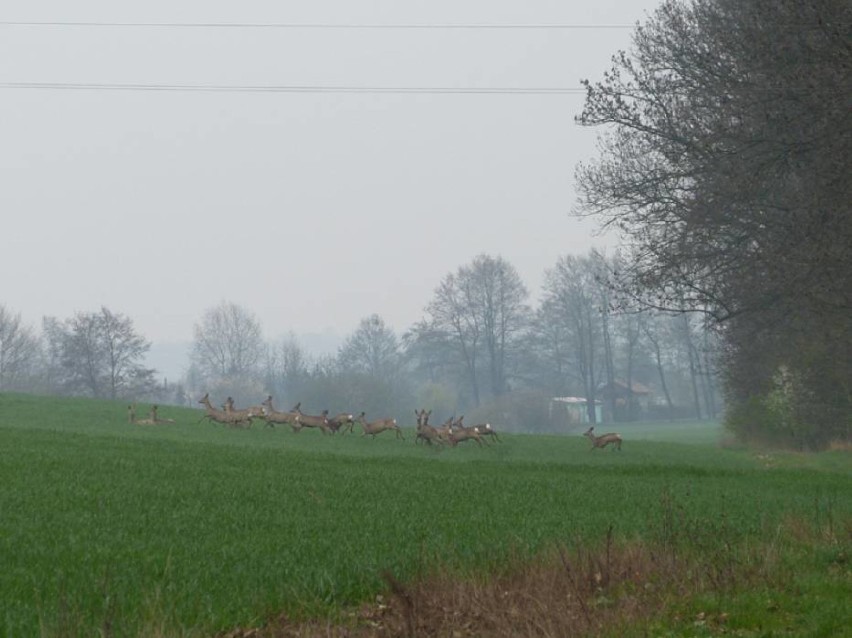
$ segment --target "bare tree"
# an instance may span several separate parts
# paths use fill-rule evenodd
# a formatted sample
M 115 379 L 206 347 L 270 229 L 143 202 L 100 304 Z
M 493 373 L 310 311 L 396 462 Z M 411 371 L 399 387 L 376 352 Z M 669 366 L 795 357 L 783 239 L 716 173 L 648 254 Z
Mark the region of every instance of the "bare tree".
M 379 315 L 374 314 L 361 320 L 355 332 L 349 336 L 339 350 L 338 359 L 342 368 L 349 371 L 360 372 L 382 380 L 389 380 L 398 373 L 400 362 L 400 348 L 398 339 L 392 329 L 388 327 Z
M 142 362 L 151 344 L 136 332 L 130 318 L 102 307 L 99 312 L 80 312 L 63 322 L 47 319 L 45 323 L 45 335 L 49 342 L 48 348 L 56 357 L 61 376 L 61 384 L 64 390 L 73 394 L 80 393 L 94 397 L 115 399 L 125 396 L 137 396 L 149 393 L 154 387 L 154 370 L 143 367 Z
M 27 327 L 22 323 L 20 314 L 14 314 L 0 303 L 0 391 L 12 389 L 19 390 L 26 389 L 34 370 L 39 348 L 39 343 L 31 328 Z
M 264 351 L 264 344 L 260 324 L 253 314 L 234 303 L 222 302 L 217 306 L 207 310 L 199 323 L 194 325 L 194 340 L 191 357 L 204 375 L 212 379 L 235 379 L 256 377 Z
M 604 364 L 604 355 L 599 288 L 601 284 L 596 278 L 597 265 L 592 257 L 565 256 L 559 259 L 554 267 L 545 272 L 544 302 L 551 310 L 551 320 L 561 324 L 570 344 L 566 351 L 570 358 L 569 366 L 574 369 L 582 386 L 583 394 L 587 401 L 588 418 L 592 423 L 596 422 L 595 406 L 597 398 L 597 388 L 601 378 L 601 369 Z
M 457 272 L 448 274 L 441 282 L 427 308 L 430 319 L 428 323 L 432 336 L 439 332 L 464 369 L 474 406 L 480 404 L 482 391 L 480 375 L 484 366 L 491 395 L 498 396 L 507 391 L 517 347 L 524 330 L 529 327 L 530 313 L 525 302 L 528 292 L 513 266 L 503 258 L 480 255 L 471 264 L 460 267 Z

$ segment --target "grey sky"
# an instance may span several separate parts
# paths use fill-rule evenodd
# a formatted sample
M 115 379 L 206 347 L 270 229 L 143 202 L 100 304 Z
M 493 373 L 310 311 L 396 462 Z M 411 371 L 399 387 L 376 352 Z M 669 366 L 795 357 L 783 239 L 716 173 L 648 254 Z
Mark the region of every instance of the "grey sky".
M 270 339 L 291 331 L 350 333 L 362 317 L 377 312 L 400 333 L 419 319 L 441 277 L 481 253 L 503 256 L 515 265 L 536 298 L 544 271 L 563 253 L 583 253 L 608 241 L 592 235 L 594 223 L 571 218 L 574 165 L 594 154 L 594 133 L 572 123 L 583 95 L 486 95 L 146 92 L 0 89 L 0 211 L 4 239 L 0 259 L 0 301 L 36 326 L 44 314 L 62 318 L 104 306 L 132 317 L 139 332 L 155 342 L 187 341 L 204 310 L 226 299 L 254 311 Z M 581 77 L 600 78 L 614 52 L 628 45 L 630 30 L 610 28 L 579 30 L 418 30 L 110 28 L 0 26 L 0 82 L 428 87 L 578 87 Z M 625 25 L 644 18 L 658 3 L 615 0 L 582 3 L 533 1 L 303 2 L 78 2 L 3 0 L 0 21 L 52 21 L 403 24 L 542 24 Z

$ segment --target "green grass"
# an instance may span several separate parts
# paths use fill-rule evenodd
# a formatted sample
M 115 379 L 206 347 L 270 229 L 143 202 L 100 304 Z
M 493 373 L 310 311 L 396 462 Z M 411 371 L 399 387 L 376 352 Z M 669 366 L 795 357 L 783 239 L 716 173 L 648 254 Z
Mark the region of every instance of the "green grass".
M 274 429 L 235 430 L 198 422 L 201 411 L 162 407 L 159 416 L 176 418 L 174 426 L 145 427 L 128 425 L 124 403 L 0 394 L 0 634 L 8 636 L 165 634 L 206 635 L 234 626 L 255 624 L 280 611 L 301 615 L 321 614 L 365 601 L 383 588 L 380 573 L 384 568 L 405 579 L 439 568 L 470 572 L 497 570 L 511 557 L 530 555 L 554 543 L 601 538 L 612 524 L 617 537 L 656 539 L 666 535 L 666 511 L 697 527 L 723 525 L 731 541 L 760 537 L 790 516 L 819 524 L 851 519 L 852 474 L 848 455 L 841 452 L 810 456 L 721 449 L 712 443 L 719 431 L 715 423 L 621 427 L 625 451 L 595 450 L 581 436 L 504 436 L 504 444 L 439 451 L 414 444 L 411 428 L 404 443 L 387 434 L 374 439 Z

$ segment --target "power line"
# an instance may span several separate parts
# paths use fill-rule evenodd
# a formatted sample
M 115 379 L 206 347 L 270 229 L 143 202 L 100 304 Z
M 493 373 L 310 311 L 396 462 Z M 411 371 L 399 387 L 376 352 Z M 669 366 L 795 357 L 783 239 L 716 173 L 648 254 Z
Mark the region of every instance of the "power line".
M 37 90 L 124 91 L 191 92 L 264 93 L 311 93 L 414 94 L 476 94 L 523 95 L 556 95 L 585 94 L 586 90 L 581 87 L 437 87 L 415 86 L 402 87 L 378 86 L 355 86 L 283 85 L 239 85 L 175 84 L 81 83 L 49 82 L 0 82 L 0 89 Z
M 0 21 L 0 26 L 39 27 L 110 27 L 143 28 L 237 28 L 260 29 L 321 29 L 376 30 L 380 29 L 439 30 L 584 30 L 633 29 L 636 25 L 620 24 L 388 24 L 366 23 L 351 24 L 329 23 L 231 23 L 209 22 L 114 22 L 89 21 Z

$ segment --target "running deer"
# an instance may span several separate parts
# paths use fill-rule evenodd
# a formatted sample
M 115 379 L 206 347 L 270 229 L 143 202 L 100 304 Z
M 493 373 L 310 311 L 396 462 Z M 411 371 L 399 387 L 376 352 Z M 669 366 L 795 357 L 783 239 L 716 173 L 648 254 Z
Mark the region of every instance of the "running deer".
M 437 428 L 428 424 L 428 420 L 432 410 L 427 411 L 423 409 L 420 411 L 414 410 L 417 417 L 417 423 L 415 443 L 419 443 L 421 440 L 430 445 L 434 442 L 444 445 L 444 442 Z
M 471 440 L 475 440 L 480 447 L 483 445 L 482 438 L 479 431 L 473 426 L 467 427 L 463 425 L 463 420 L 464 416 L 462 415 L 451 424 L 451 434 L 456 444 L 463 441 Z
M 502 442 L 499 437 L 496 431 L 492 427 L 490 423 L 485 423 L 473 426 L 472 427 L 479 433 L 481 437 L 489 436 L 493 442 Z
M 247 427 L 251 427 L 252 419 L 256 418 L 260 418 L 264 416 L 264 410 L 262 406 L 254 406 L 244 409 L 237 410 L 234 406 L 234 402 L 233 398 L 229 396 L 226 401 L 223 407 L 225 412 L 238 423 L 246 423 Z
M 370 435 L 374 438 L 379 433 L 389 430 L 395 430 L 397 438 L 404 439 L 402 432 L 395 419 L 389 418 L 368 422 L 366 418 L 365 412 L 362 411 L 356 420 L 363 427 L 363 432 L 362 436 Z
M 457 442 L 453 435 L 452 429 L 453 421 L 454 421 L 453 417 L 449 417 L 442 425 L 435 428 L 437 430 L 439 438 L 444 442 L 448 443 L 455 447 Z
M 198 402 L 205 406 L 206 412 L 199 421 L 206 418 L 211 421 L 235 427 L 241 427 L 246 425 L 245 421 L 236 416 L 230 414 L 226 411 L 214 408 L 209 399 L 209 393 L 207 393 Z
M 266 421 L 267 426 L 272 427 L 276 424 L 290 424 L 294 431 L 298 432 L 300 428 L 298 424 L 299 416 L 296 412 L 282 412 L 275 409 L 272 402 L 273 397 L 270 394 L 267 399 L 261 404 L 263 408 L 263 417 Z
M 306 415 L 300 411 L 301 404 L 299 401 L 292 410 L 297 416 L 297 422 L 298 428 L 294 425 L 294 431 L 298 432 L 302 427 L 319 428 L 325 434 L 331 433 L 328 423 L 328 410 L 324 410 L 319 416 Z
M 592 442 L 593 447 L 590 449 L 603 448 L 612 442 L 613 446 L 613 449 L 621 450 L 622 438 L 618 433 L 607 433 L 597 437 L 594 433 L 594 427 L 592 426 L 584 433 Z
M 355 423 L 354 416 L 349 413 L 341 413 L 328 419 L 329 428 L 335 433 L 339 431 L 353 433 L 354 423 Z

